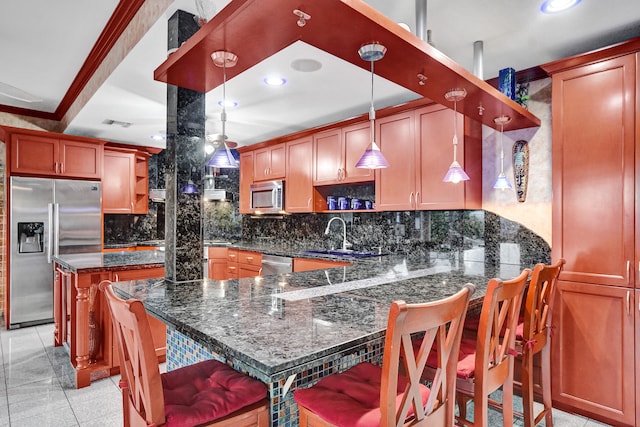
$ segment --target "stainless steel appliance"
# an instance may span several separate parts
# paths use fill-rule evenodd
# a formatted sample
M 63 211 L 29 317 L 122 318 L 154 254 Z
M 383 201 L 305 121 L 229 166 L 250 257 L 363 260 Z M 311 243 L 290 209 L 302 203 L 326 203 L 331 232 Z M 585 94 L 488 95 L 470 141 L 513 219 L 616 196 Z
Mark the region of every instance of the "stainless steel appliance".
M 10 202 L 11 208 L 10 225 L 9 322 L 11 328 L 50 322 L 53 317 L 53 276 L 52 255 L 101 251 L 102 216 L 101 207 L 101 182 L 38 178 L 11 177 Z
M 278 181 L 259 182 L 250 185 L 250 206 L 251 210 L 257 213 L 281 213 L 284 209 L 284 182 L 280 180 Z
M 287 273 L 291 273 L 293 268 L 292 267 L 293 263 L 291 257 L 279 256 L 266 254 L 262 254 L 262 274 L 263 276 Z

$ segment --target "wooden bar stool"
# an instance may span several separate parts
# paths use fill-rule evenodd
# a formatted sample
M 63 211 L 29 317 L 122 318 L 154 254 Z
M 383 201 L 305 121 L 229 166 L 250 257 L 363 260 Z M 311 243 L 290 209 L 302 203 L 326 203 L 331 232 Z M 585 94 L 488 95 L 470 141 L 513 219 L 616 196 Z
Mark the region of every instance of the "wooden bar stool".
M 527 293 L 522 331 L 516 338 L 516 347 L 520 352 L 521 366 L 522 395 L 524 414 L 525 426 L 532 427 L 536 425 L 544 418 L 546 427 L 553 427 L 551 391 L 550 344 L 552 306 L 555 293 L 556 282 L 565 262 L 564 258 L 552 265 L 538 264 L 534 267 Z M 540 387 L 542 398 L 543 410 L 535 416 L 533 407 L 534 399 L 534 369 L 533 365 L 534 355 L 540 353 L 541 370 L 540 375 Z
M 457 422 L 462 425 L 481 427 L 488 427 L 488 417 L 489 395 L 502 386 L 503 396 L 502 400 L 503 426 L 513 426 L 513 378 L 516 330 L 525 287 L 531 270 L 526 268 L 518 277 L 505 281 L 495 278 L 489 281 L 479 318 L 477 334 L 474 338 L 462 336 L 457 365 L 457 399 L 460 417 L 456 417 Z M 431 354 L 423 374 L 423 379 L 431 380 L 437 372 L 437 366 L 434 362 L 435 355 Z M 474 403 L 474 419 L 472 423 L 466 419 L 466 406 L 471 399 Z
M 327 376 L 309 388 L 295 390 L 294 397 L 300 412 L 300 427 L 314 426 L 353 427 L 432 426 L 453 426 L 455 400 L 455 370 L 462 327 L 471 295 L 476 287 L 468 283 L 462 290 L 452 296 L 436 302 L 420 304 L 407 304 L 403 301 L 396 301 L 391 304 L 385 340 L 382 368 L 367 362 L 360 363 L 344 372 Z M 420 383 L 420 376 L 433 346 L 437 349 L 437 372 L 430 388 Z M 412 343 L 412 334 L 424 334 L 415 352 Z M 399 374 L 400 369 L 404 371 L 404 375 Z
M 132 299 L 124 300 L 115 295 L 110 281 L 102 281 L 99 286 L 106 296 L 120 353 L 121 373 L 120 389 L 122 389 L 124 426 L 154 426 L 177 427 L 200 426 L 254 426 L 267 427 L 269 423 L 269 410 L 266 386 L 261 382 L 234 370 L 226 364 L 213 360 L 204 361 L 162 374 L 160 372 L 145 308 L 139 300 Z

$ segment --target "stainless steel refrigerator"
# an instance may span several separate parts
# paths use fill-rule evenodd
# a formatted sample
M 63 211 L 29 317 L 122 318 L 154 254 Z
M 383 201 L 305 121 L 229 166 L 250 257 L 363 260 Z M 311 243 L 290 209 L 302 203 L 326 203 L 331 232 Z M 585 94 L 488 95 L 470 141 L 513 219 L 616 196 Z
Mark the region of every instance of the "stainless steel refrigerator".
M 53 286 L 54 272 L 51 258 L 53 255 L 101 251 L 102 218 L 101 207 L 101 182 L 39 178 L 11 177 L 10 204 L 11 210 L 10 223 L 9 322 L 11 328 L 51 322 L 53 318 Z

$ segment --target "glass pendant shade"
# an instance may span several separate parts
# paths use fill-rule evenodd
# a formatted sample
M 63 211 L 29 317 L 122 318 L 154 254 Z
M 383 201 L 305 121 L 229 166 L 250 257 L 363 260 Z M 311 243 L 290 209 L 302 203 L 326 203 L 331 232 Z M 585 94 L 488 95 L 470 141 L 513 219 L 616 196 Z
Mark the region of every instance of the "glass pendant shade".
M 457 132 L 457 102 L 465 98 L 467 93 L 465 89 L 450 89 L 445 95 L 446 100 L 454 102 L 453 129 L 454 131 L 452 144 L 453 146 L 453 160 L 443 179 L 443 182 L 448 182 L 456 184 L 462 181 L 470 180 L 470 178 L 463 169 L 461 165 L 457 161 L 457 147 L 458 143 Z
M 389 167 L 389 163 L 383 155 L 376 143 L 372 142 L 370 148 L 367 148 L 361 157 L 358 161 L 355 166 L 357 168 L 380 169 Z
M 239 168 L 239 163 L 235 159 L 225 143 L 223 143 L 223 147 L 218 148 L 213 155 L 207 164 L 209 166 L 220 168 Z
M 232 67 L 236 65 L 238 59 L 236 55 L 230 52 L 222 51 L 216 51 L 211 54 L 211 57 L 215 65 L 223 69 L 223 76 L 222 93 L 223 91 L 221 117 L 222 133 L 221 137 L 222 143 L 214 152 L 211 158 L 207 164 L 209 166 L 220 168 L 239 168 L 239 162 L 234 158 L 225 141 L 227 137 L 225 132 L 226 128 L 226 70 L 228 66 Z
M 511 184 L 507 178 L 504 172 L 504 151 L 503 142 L 504 128 L 504 124 L 508 123 L 512 119 L 508 116 L 501 116 L 494 119 L 495 123 L 500 125 L 501 129 L 500 130 L 500 172 L 493 186 L 494 189 L 498 189 L 503 190 L 512 188 Z
M 458 183 L 464 181 L 471 179 L 469 177 L 458 162 L 455 159 L 451 164 L 443 179 L 443 182 Z
M 499 189 L 503 190 L 512 188 L 511 184 L 504 173 L 505 172 L 501 172 L 498 176 L 493 186 L 494 189 Z
M 196 185 L 194 184 L 192 180 L 189 180 L 188 182 L 183 188 L 182 192 L 185 194 L 196 194 L 198 193 L 198 189 Z
M 374 62 L 383 58 L 386 52 L 386 47 L 376 42 L 363 45 L 358 51 L 362 60 L 370 61 L 371 65 L 371 103 L 369 113 L 369 119 L 371 130 L 371 145 L 365 151 L 356 164 L 355 168 L 376 169 L 389 168 L 390 165 L 375 142 L 375 111 L 373 103 L 374 67 Z

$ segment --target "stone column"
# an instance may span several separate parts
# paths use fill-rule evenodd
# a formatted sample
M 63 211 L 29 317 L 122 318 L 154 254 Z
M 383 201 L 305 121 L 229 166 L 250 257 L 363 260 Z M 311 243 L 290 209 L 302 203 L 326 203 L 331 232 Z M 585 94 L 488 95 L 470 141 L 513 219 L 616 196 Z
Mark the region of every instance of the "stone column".
M 167 130 L 166 134 L 165 167 L 166 196 L 165 207 L 165 279 L 170 282 L 179 283 L 203 278 L 203 203 L 202 199 L 203 187 L 202 179 L 205 159 L 204 146 L 205 120 L 205 94 L 167 84 Z M 169 20 L 168 49 L 177 48 L 199 29 L 193 15 L 178 9 Z M 182 189 L 190 180 L 195 184 L 198 190 L 198 194 L 185 194 Z

